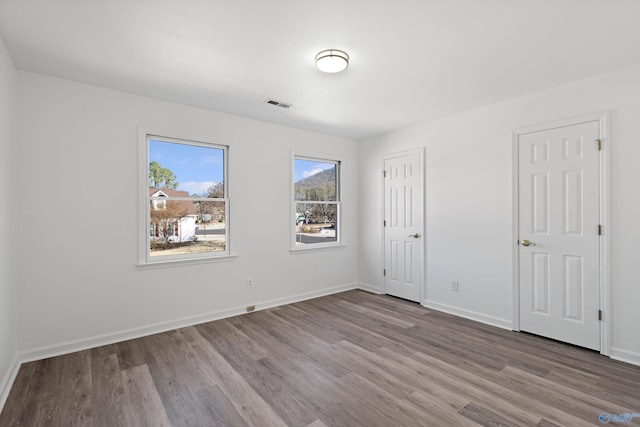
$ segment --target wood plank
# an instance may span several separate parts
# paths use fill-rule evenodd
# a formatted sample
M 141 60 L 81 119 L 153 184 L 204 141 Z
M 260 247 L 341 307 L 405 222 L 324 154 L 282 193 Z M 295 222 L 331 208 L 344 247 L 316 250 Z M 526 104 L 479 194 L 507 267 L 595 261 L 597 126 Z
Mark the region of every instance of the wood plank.
M 224 320 L 197 325 L 196 328 L 200 334 L 204 337 L 211 343 L 218 341 L 220 339 L 224 339 L 233 342 L 234 351 L 241 353 L 248 358 L 255 360 L 259 360 L 269 356 L 269 352 L 225 319 Z
M 474 403 L 470 403 L 460 410 L 458 413 L 479 424 L 485 426 L 508 427 L 518 427 L 518 425 L 508 420 L 489 409 L 481 406 Z
M 557 424 L 556 424 L 544 419 L 543 419 L 535 426 L 540 427 L 561 427 Z
M 125 398 L 124 413 L 125 425 L 132 426 L 153 426 L 162 427 L 171 425 L 148 368 L 147 365 L 142 365 L 121 371 L 122 380 L 125 392 Z
M 306 427 L 328 427 L 320 420 L 315 420 L 315 421 L 307 425 L 309 426 Z
M 185 388 L 190 394 L 212 386 L 216 384 L 217 378 L 207 375 L 208 371 L 204 370 L 200 360 L 194 353 L 190 344 L 192 339 L 188 329 L 184 328 L 177 331 L 173 331 L 157 335 L 158 340 L 156 344 L 162 351 L 149 351 L 146 357 L 149 369 L 154 380 L 173 387 L 173 384 L 165 384 L 169 381 L 173 382 L 177 388 Z
M 359 405 L 366 407 L 368 411 L 374 415 L 377 420 L 376 425 L 402 426 L 423 425 L 425 420 L 424 414 L 419 407 L 408 401 L 397 398 L 359 375 L 350 373 L 339 379 L 339 383 L 347 390 L 358 390 L 358 393 L 353 395 L 356 401 L 352 406 Z M 448 413 L 448 418 L 452 421 L 449 425 L 463 426 L 461 427 L 475 425 L 454 413 Z M 446 412 L 442 410 L 442 415 Z
M 500 408 L 500 415 L 522 425 L 534 425 L 541 419 L 541 414 L 536 413 L 534 408 L 526 407 L 526 397 L 515 394 L 510 390 L 494 385 L 490 380 L 486 380 L 481 376 L 461 370 L 445 362 L 418 353 L 412 357 L 407 357 L 391 352 L 386 349 L 381 349 L 379 354 L 387 360 L 394 361 L 405 370 L 405 376 L 413 373 L 415 377 L 414 381 L 418 381 L 423 384 L 429 384 L 428 388 L 424 386 L 420 389 L 439 396 L 443 393 L 439 390 L 445 390 L 445 394 L 454 394 L 466 404 L 471 401 L 475 401 L 493 408 Z M 460 411 L 462 405 L 451 406 L 451 411 Z M 440 363 L 433 363 L 434 359 Z
M 379 413 L 383 408 L 373 408 L 365 402 L 363 403 L 358 397 L 364 390 L 350 388 L 338 379 L 328 377 L 314 365 L 308 364 L 302 372 L 308 386 L 304 389 L 307 395 L 315 402 L 320 413 L 319 417 L 326 425 L 359 426 L 384 426 L 391 425 Z
M 110 427 L 125 426 L 124 412 L 125 398 L 125 391 L 117 355 L 108 351 L 104 351 L 105 347 L 100 347 L 91 351 L 92 359 L 92 384 L 93 416 L 95 425 L 101 427 Z
M 94 426 L 92 407 L 92 379 L 91 374 L 90 351 L 83 351 L 70 354 L 63 358 L 51 358 L 53 368 L 50 375 L 45 382 L 47 390 L 40 393 L 39 398 L 43 405 L 39 405 L 36 414 L 36 423 L 43 425 L 59 425 Z
M 365 348 L 372 350 L 382 347 L 387 347 L 408 355 L 412 354 L 415 350 L 391 338 L 388 338 L 372 330 L 365 328 L 329 313 L 317 309 L 310 305 L 303 302 L 295 305 L 298 307 L 303 307 L 308 314 L 307 316 L 299 316 L 291 319 L 302 328 L 313 334 L 319 334 L 319 337 L 330 344 L 345 340 L 353 343 Z M 275 314 L 287 320 L 287 314 L 281 310 Z M 329 333 L 331 338 L 325 338 Z
M 278 348 L 287 350 L 287 357 L 298 361 L 300 364 L 310 362 L 320 367 L 329 375 L 339 377 L 347 373 L 346 369 L 338 363 L 331 359 L 327 353 L 328 347 L 326 343 L 300 328 L 278 316 L 272 313 L 265 311 L 246 317 L 259 328 L 261 324 L 267 324 L 272 325 L 268 335 L 268 341 L 270 345 L 266 342 L 262 344 L 272 353 L 278 352 Z M 264 339 L 264 334 L 259 334 L 257 339 Z
M 305 425 L 312 422 L 315 417 L 313 413 L 314 405 L 297 392 L 300 386 L 300 381 L 297 374 L 298 370 L 296 366 L 292 368 L 288 361 L 288 353 L 281 347 L 275 347 L 273 352 L 262 350 L 262 354 L 267 354 L 271 356 L 255 360 L 255 356 L 245 351 L 238 351 L 238 345 L 237 340 L 239 336 L 234 330 L 228 329 L 225 324 L 221 329 L 214 331 L 209 328 L 197 328 L 198 332 L 204 332 L 203 335 L 216 350 L 245 380 L 267 404 L 273 408 L 287 425 Z M 241 341 L 245 341 L 246 334 L 242 334 Z M 279 363 L 279 359 L 287 362 L 283 364 Z
M 515 389 L 519 389 L 535 395 L 542 401 L 552 406 L 590 422 L 598 419 L 600 413 L 607 412 L 620 414 L 621 413 L 633 412 L 633 410 L 591 395 L 539 377 L 512 367 L 506 367 L 496 379 L 499 383 L 508 384 Z M 634 420 L 636 425 L 640 425 L 640 420 Z
M 349 310 L 354 310 L 379 321 L 383 321 L 402 328 L 410 328 L 415 325 L 414 323 L 405 321 L 397 316 L 398 315 L 393 316 L 385 313 L 379 310 L 377 311 L 366 307 L 366 306 L 355 304 L 349 302 L 343 301 L 338 301 L 338 305 L 343 308 Z
M 194 396 L 198 403 L 198 407 L 202 409 L 193 417 L 195 422 L 189 425 L 217 426 L 224 427 L 231 426 L 238 427 L 249 426 L 240 415 L 235 408 L 233 404 L 218 385 L 214 386 L 200 391 Z
M 19 425 L 24 425 L 26 426 L 35 425 L 35 416 L 37 408 L 41 403 L 38 401 L 39 395 L 38 389 L 41 387 L 39 379 L 43 374 L 44 359 L 40 361 L 25 363 L 20 368 L 8 396 L 4 407 L 0 415 L 0 426 Z
M 441 394 L 434 395 L 425 393 L 420 390 L 412 392 L 410 397 L 410 401 L 424 412 L 428 418 L 425 419 L 427 425 L 450 426 L 477 426 L 478 424 L 460 415 L 458 410 L 452 410 L 451 407 L 456 407 L 460 404 L 442 399 L 446 397 Z M 456 402 L 460 399 L 456 397 Z
M 229 398 L 236 410 L 249 426 L 286 426 L 284 422 L 277 414 L 246 381 L 197 331 L 194 327 L 184 328 L 187 333 L 191 334 L 193 341 L 189 343 L 194 352 L 200 359 L 202 368 L 206 371 L 209 376 L 216 378 L 216 383 Z

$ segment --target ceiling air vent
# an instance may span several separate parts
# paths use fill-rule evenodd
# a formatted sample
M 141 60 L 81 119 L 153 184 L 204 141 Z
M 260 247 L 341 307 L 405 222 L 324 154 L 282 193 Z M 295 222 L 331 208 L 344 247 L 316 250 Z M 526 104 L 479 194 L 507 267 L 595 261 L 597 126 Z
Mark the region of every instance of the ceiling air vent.
M 272 105 L 287 109 L 291 107 L 293 105 L 288 103 L 278 101 L 273 99 L 267 99 L 265 102 Z

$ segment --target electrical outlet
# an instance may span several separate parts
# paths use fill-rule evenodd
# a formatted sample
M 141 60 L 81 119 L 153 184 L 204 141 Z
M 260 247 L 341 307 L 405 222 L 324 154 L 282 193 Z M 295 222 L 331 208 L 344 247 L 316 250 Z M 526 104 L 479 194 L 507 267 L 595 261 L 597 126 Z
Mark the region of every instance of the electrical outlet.
M 451 290 L 454 291 L 458 292 L 459 290 L 459 281 L 457 280 L 452 280 L 451 283 Z
M 253 287 L 253 280 L 252 278 L 248 278 L 247 281 L 247 289 L 252 289 Z

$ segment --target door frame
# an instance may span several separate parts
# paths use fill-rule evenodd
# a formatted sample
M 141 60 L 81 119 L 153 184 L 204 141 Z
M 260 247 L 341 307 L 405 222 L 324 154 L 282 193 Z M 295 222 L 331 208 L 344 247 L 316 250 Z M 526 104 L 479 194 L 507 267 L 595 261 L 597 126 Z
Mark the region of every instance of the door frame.
M 521 135 L 561 127 L 596 121 L 599 125 L 599 138 L 602 144 L 599 159 L 599 192 L 600 200 L 599 215 L 603 231 L 599 241 L 599 288 L 600 308 L 603 314 L 600 324 L 600 354 L 610 356 L 610 338 L 612 334 L 612 326 L 611 291 L 610 287 L 611 279 L 611 267 L 610 262 L 611 244 L 611 139 L 609 126 L 610 120 L 610 111 L 601 111 L 534 125 L 521 127 L 514 130 L 512 136 L 512 227 L 511 242 L 513 297 L 513 331 L 520 331 L 520 319 L 519 244 L 519 157 L 518 140 Z
M 425 168 L 426 162 L 426 151 L 424 147 L 413 149 L 399 152 L 383 154 L 380 158 L 381 208 L 381 218 L 380 222 L 381 236 L 381 265 L 386 269 L 385 258 L 385 251 L 386 247 L 385 243 L 386 231 L 383 223 L 385 218 L 385 202 L 386 198 L 385 189 L 385 178 L 384 174 L 385 168 L 385 161 L 394 158 L 417 154 L 420 158 L 422 191 L 422 228 L 423 226 L 422 234 L 421 251 L 422 251 L 420 272 L 421 276 L 420 297 L 419 304 L 423 305 L 426 298 L 426 202 L 426 172 Z M 383 294 L 386 294 L 386 279 L 383 274 L 381 290 Z

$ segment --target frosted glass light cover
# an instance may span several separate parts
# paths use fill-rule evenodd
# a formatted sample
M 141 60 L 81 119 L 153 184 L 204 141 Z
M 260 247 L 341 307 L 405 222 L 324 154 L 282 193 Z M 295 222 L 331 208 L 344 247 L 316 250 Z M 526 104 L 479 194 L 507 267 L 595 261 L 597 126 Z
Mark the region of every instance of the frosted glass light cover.
M 332 49 L 328 50 L 322 51 L 316 55 L 316 65 L 319 70 L 328 73 L 335 73 L 343 71 L 348 67 L 349 57 L 345 52 L 339 50 Z

